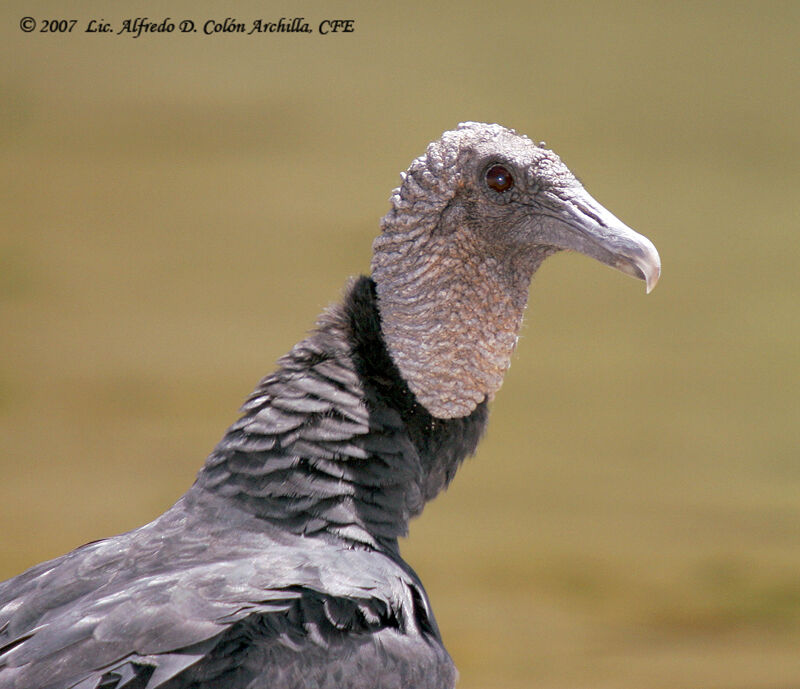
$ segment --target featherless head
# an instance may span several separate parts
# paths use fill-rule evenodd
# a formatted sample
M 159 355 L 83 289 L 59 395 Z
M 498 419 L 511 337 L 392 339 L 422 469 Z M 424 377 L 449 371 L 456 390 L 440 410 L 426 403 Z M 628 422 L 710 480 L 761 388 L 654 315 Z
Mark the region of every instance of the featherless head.
M 433 415 L 450 418 L 469 414 L 484 398 L 491 398 L 499 387 L 517 338 L 531 277 L 544 258 L 560 250 L 575 250 L 645 281 L 649 293 L 660 276 L 660 259 L 651 241 L 633 231 L 594 200 L 554 152 L 501 125 L 466 122 L 429 145 L 425 154 L 414 160 L 391 197 L 391 209 L 381 222 L 382 233 L 373 244 L 372 274 L 377 286 L 384 333 L 388 348 L 415 395 Z

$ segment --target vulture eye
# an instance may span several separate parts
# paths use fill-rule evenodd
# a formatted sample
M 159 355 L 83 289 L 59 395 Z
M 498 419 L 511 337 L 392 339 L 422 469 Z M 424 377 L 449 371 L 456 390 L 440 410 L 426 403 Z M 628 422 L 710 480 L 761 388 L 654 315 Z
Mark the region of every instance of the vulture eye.
M 486 184 L 493 190 L 500 193 L 506 192 L 514 186 L 514 180 L 507 168 L 501 165 L 492 165 L 486 173 Z

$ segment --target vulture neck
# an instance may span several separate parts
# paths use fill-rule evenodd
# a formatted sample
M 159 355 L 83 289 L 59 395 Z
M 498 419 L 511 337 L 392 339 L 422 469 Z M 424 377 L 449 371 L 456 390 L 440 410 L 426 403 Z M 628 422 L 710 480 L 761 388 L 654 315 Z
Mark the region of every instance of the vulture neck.
M 419 231 L 424 224 L 401 221 L 397 212 L 391 212 L 383 221 L 383 233 L 375 240 L 372 270 L 376 285 L 384 339 L 389 353 L 412 392 L 433 417 L 449 419 L 467 416 L 484 400 L 492 400 L 502 383 L 518 338 L 532 276 L 547 254 L 526 254 L 495 246 L 458 223 L 459 218 L 445 212 L 428 224 L 427 231 Z
M 434 418 L 417 400 L 385 348 L 373 281 L 362 276 L 349 287 L 342 304 L 329 309 L 320 319 L 317 329 L 280 360 L 278 370 L 263 380 L 243 407 L 243 416 L 233 424 L 207 460 L 187 500 L 197 503 L 222 498 L 256 517 L 267 528 L 275 527 L 280 533 L 329 538 L 357 547 L 371 547 L 397 554 L 397 538 L 406 534 L 409 520 L 450 483 L 462 461 L 474 452 L 488 418 L 487 404 L 479 404 L 469 416 L 453 419 Z

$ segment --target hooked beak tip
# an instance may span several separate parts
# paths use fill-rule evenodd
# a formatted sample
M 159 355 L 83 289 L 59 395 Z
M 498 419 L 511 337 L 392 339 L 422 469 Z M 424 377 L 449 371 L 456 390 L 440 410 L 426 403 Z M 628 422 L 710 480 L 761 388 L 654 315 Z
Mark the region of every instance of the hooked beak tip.
M 646 285 L 646 294 L 650 294 L 659 281 L 661 272 L 661 266 L 660 257 L 656 249 L 648 240 L 650 250 L 646 252 L 644 257 L 640 262 L 639 267 L 643 274 Z
M 646 294 L 649 294 L 655 287 L 660 277 L 660 267 L 654 274 L 646 278 Z
M 640 235 L 636 235 L 636 243 L 626 246 L 624 252 L 618 253 L 613 266 L 622 272 L 645 281 L 647 294 L 652 292 L 659 280 L 661 272 L 660 257 L 654 245 L 647 239 Z

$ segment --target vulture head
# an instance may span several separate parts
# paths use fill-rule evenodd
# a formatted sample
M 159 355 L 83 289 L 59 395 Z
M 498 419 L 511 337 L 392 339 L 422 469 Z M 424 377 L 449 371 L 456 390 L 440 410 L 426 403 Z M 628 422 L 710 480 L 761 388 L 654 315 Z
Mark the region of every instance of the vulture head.
M 402 174 L 402 185 L 392 193 L 390 210 L 373 245 L 372 275 L 377 290 L 382 330 L 388 350 L 418 401 L 436 418 L 455 418 L 469 415 L 482 401 L 491 399 L 500 386 L 515 346 L 533 274 L 546 257 L 564 249 L 579 252 L 644 281 L 649 293 L 660 278 L 660 258 L 652 242 L 635 232 L 593 199 L 555 153 L 544 146 L 499 125 L 468 122 L 444 134 Z

